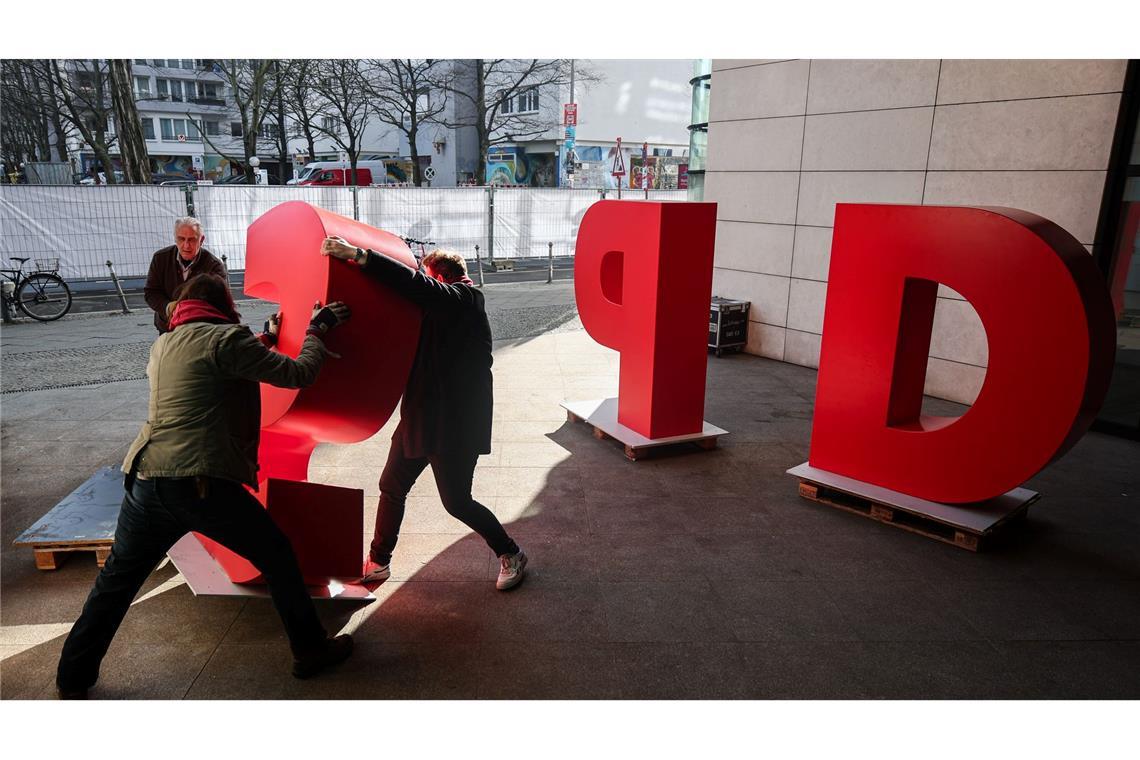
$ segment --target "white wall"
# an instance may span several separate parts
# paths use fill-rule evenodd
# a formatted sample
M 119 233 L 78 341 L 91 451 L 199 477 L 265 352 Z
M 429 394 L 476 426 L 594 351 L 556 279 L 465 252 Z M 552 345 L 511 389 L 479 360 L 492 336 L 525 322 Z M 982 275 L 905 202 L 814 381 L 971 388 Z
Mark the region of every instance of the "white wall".
M 714 295 L 751 300 L 749 352 L 806 366 L 818 366 L 835 202 L 1008 206 L 1036 213 L 1064 227 L 1091 251 L 1127 63 L 1121 60 L 1007 61 L 915 60 L 716 60 L 713 65 L 705 200 L 718 203 Z M 931 395 L 971 404 L 981 388 L 988 359 L 986 336 L 974 309 L 957 294 L 942 287 L 937 307 L 925 390 Z
M 612 143 L 619 135 L 627 145 L 648 141 L 651 145 L 688 147 L 689 137 L 687 129 L 691 112 L 691 89 L 689 84 L 693 63 L 691 59 L 644 59 L 638 60 L 580 59 L 579 65 L 588 66 L 603 75 L 603 81 L 588 85 L 578 81 L 575 88 L 575 98 L 578 104 L 578 121 L 576 141 L 580 143 Z M 561 124 L 562 103 L 569 102 L 569 88 L 565 87 L 558 95 L 553 117 Z M 546 137 L 562 140 L 561 130 Z

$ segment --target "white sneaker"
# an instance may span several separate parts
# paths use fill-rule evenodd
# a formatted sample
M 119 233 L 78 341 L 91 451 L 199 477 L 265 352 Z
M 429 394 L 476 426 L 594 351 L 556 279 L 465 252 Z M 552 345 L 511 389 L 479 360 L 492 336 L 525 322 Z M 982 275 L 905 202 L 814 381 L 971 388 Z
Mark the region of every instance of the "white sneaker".
M 359 582 L 362 584 L 382 583 L 391 577 L 391 573 L 390 564 L 382 565 L 372 560 L 370 556 L 366 556 L 363 568 L 363 574 Z
M 520 549 L 515 555 L 505 554 L 500 556 L 501 568 L 496 583 L 496 589 L 501 590 L 508 590 L 518 585 L 523 580 L 524 570 L 528 560 L 524 552 Z

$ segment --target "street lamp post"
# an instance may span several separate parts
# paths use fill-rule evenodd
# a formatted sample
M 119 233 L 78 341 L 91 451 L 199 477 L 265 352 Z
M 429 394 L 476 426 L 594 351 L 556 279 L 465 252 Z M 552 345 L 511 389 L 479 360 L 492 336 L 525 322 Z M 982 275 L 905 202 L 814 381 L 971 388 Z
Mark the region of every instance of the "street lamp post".
M 260 164 L 260 159 L 255 155 L 250 158 L 248 163 L 254 173 L 254 184 L 260 184 L 260 173 L 257 171 Z

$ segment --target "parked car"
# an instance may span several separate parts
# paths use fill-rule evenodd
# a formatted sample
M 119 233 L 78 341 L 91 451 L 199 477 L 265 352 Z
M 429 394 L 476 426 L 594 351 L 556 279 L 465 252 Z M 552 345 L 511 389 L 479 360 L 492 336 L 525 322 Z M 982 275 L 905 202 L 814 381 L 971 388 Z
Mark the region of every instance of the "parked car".
M 305 179 L 299 182 L 298 186 L 330 186 L 357 185 L 366 186 L 373 184 L 373 175 L 371 170 L 367 168 L 357 168 L 356 173 L 356 182 L 351 181 L 351 169 L 337 168 L 321 169 L 312 173 Z
M 170 186 L 191 185 L 196 184 L 196 179 L 189 175 L 160 173 L 156 173 L 152 175 L 152 183 L 158 185 Z
M 78 178 L 77 183 L 83 185 L 92 185 L 96 184 L 94 178 L 88 175 L 74 175 Z M 114 177 L 116 182 L 122 184 L 125 180 L 125 174 L 120 170 L 114 170 Z M 99 184 L 107 184 L 107 178 L 104 172 L 99 172 Z
M 243 184 L 251 184 L 247 180 L 244 174 L 239 173 L 215 182 L 215 184 L 224 184 L 228 185 Z M 273 174 L 268 174 L 267 177 L 268 182 L 265 184 L 274 185 L 280 185 L 281 183 L 279 178 Z M 252 184 L 258 184 L 256 182 Z

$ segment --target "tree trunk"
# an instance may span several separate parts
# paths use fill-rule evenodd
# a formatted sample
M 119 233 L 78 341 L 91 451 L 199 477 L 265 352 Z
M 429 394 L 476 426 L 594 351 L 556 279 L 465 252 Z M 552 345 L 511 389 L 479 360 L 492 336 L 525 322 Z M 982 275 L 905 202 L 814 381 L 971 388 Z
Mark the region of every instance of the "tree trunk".
M 280 184 L 284 185 L 287 181 L 286 170 L 288 159 L 288 138 L 286 132 L 285 110 L 284 103 L 284 89 L 281 84 L 281 72 L 280 62 L 275 66 L 277 81 L 277 113 L 278 135 L 278 146 L 279 154 L 278 173 Z
M 486 124 L 487 108 L 485 100 L 485 73 L 482 59 L 476 59 L 475 64 L 476 92 L 475 115 L 479 154 L 477 158 L 476 168 L 477 174 L 476 178 L 477 184 L 482 185 L 486 184 L 486 159 L 489 147 L 489 138 L 488 129 Z
M 131 65 L 130 61 L 125 59 L 113 59 L 109 62 L 110 87 L 118 134 L 118 147 L 126 184 L 151 184 L 152 180 L 148 154 L 133 93 Z
M 53 79 L 49 76 L 44 78 L 48 99 L 48 107 L 52 125 L 56 135 L 56 151 L 60 161 L 70 161 L 67 149 L 67 138 L 59 105 L 58 95 Z
M 409 139 L 410 149 L 410 154 L 413 166 L 413 179 L 415 187 L 422 187 L 423 181 L 418 152 L 416 143 L 418 132 L 417 124 L 414 111 L 411 120 L 411 126 L 407 134 Z

